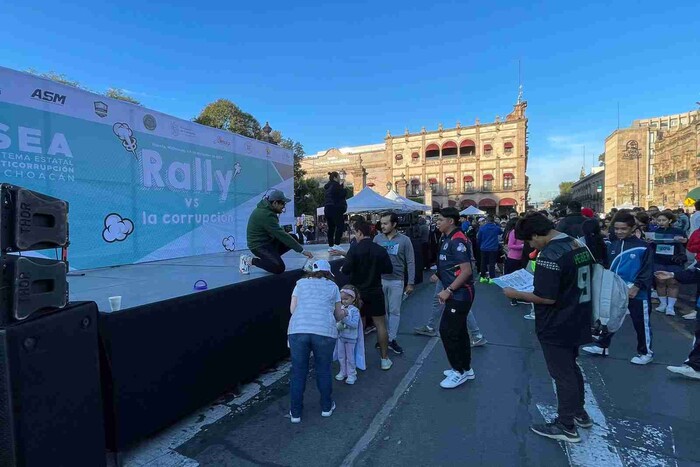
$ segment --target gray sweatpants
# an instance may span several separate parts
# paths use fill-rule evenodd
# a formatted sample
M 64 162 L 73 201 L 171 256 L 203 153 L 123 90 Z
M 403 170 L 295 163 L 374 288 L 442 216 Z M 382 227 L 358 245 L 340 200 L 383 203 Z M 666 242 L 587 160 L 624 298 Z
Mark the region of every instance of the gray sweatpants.
M 388 316 L 388 337 L 390 342 L 396 339 L 398 332 L 400 321 L 400 315 L 404 289 L 404 282 L 401 280 L 390 280 L 382 279 L 382 285 L 385 301 L 385 309 Z
M 438 280 L 435 287 L 433 302 L 432 314 L 426 326 L 436 330 L 436 322 L 439 326 L 439 321 L 442 315 L 445 306 L 439 302 L 438 295 L 444 288 L 440 280 Z M 467 327 L 471 339 L 478 339 L 483 337 L 478 325 L 473 307 L 471 311 L 467 316 Z

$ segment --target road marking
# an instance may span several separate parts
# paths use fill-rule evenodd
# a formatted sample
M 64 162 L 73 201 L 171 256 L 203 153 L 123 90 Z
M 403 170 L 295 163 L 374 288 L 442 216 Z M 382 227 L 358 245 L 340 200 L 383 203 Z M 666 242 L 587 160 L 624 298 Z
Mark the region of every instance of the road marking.
M 636 421 L 624 420 L 617 421 L 613 424 L 609 424 L 607 418 L 600 407 L 589 383 L 585 381 L 585 408 L 595 423 L 591 429 L 578 429 L 582 439 L 580 443 L 560 442 L 572 467 L 581 467 L 596 466 L 615 467 L 642 466 L 649 467 L 672 467 L 677 466 L 676 460 L 658 451 L 668 448 L 675 456 L 675 447 L 671 428 L 659 428 Z M 552 420 L 557 416 L 557 408 L 551 405 L 537 404 L 537 408 L 545 419 Z M 619 441 L 623 438 L 635 442 L 635 447 L 621 446 Z
M 414 364 L 401 381 L 395 390 L 391 398 L 387 400 L 370 424 L 366 432 L 358 441 L 350 452 L 342 462 L 340 467 L 348 467 L 352 465 L 362 452 L 366 450 L 386 421 L 400 399 L 414 380 L 418 371 L 439 340 L 435 337 L 430 340 L 421 353 Z

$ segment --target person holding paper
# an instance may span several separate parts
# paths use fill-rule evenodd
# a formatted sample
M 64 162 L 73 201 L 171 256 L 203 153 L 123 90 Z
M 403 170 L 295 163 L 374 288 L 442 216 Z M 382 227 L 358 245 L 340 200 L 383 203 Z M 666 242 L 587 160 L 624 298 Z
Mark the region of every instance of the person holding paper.
M 655 271 L 681 272 L 687 259 L 684 245 L 687 241 L 686 234 L 679 229 L 671 226 L 676 219 L 675 214 L 669 210 L 664 210 L 656 217 L 659 227 L 654 233 L 654 259 Z M 656 282 L 660 305 L 655 310 L 668 316 L 675 316 L 675 305 L 679 292 L 679 283 L 673 278 L 665 280 L 656 278 Z
M 520 220 L 516 226 L 516 237 L 529 243 L 532 248 L 539 250 L 534 273 L 534 291 L 530 293 L 508 288 L 502 289 L 507 298 L 533 303 L 535 307 L 535 319 L 536 331 L 549 372 L 555 383 L 558 402 L 558 417 L 549 423 L 532 425 L 531 430 L 537 434 L 548 438 L 570 442 L 581 442 L 576 426 L 589 429 L 593 424 L 584 407 L 584 380 L 577 361 L 579 346 L 591 342 L 592 296 L 591 283 L 593 258 L 588 250 L 578 241 L 564 233 L 555 230 L 553 223 L 542 214 L 533 213 Z
M 629 285 L 629 303 L 628 307 L 637 337 L 637 355 L 631 359 L 631 363 L 644 366 L 653 360 L 652 341 L 652 334 L 649 314 L 651 307 L 649 292 L 651 288 L 653 269 L 653 254 L 647 242 L 635 236 L 636 227 L 635 216 L 628 212 L 621 212 L 616 215 L 613 226 L 616 239 L 608 248 L 608 254 L 607 263 L 610 269 L 621 277 Z M 595 355 L 606 356 L 614 333 L 610 333 L 601 337 L 596 345 L 587 346 L 582 348 L 584 352 Z

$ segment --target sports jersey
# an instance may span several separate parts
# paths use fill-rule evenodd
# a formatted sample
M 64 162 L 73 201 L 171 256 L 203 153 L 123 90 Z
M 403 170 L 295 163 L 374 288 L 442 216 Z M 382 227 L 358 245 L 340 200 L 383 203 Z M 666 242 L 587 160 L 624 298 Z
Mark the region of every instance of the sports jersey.
M 539 340 L 543 343 L 566 346 L 576 346 L 591 342 L 592 292 L 591 287 L 592 265 L 595 261 L 587 249 L 578 241 L 562 233 L 551 240 L 538 255 L 534 275 L 534 294 L 539 297 L 556 301 L 550 305 L 535 305 L 536 331 Z
M 459 265 L 463 263 L 471 263 L 473 258 L 471 244 L 464 234 L 458 228 L 449 234 L 442 237 L 438 257 L 437 272 L 444 289 L 451 285 L 454 281 L 462 272 Z M 473 285 L 473 276 L 472 274 L 464 285 L 459 289 L 454 291 L 452 298 L 459 301 L 473 301 L 474 296 Z

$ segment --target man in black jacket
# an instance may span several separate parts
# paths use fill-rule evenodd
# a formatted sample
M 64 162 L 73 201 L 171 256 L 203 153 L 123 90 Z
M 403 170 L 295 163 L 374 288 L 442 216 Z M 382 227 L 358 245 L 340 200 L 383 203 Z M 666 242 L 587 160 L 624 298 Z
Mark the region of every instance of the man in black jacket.
M 571 201 L 567 206 L 567 215 L 562 219 L 561 219 L 556 228 L 556 230 L 575 238 L 579 238 L 583 236 L 582 224 L 588 219 L 581 214 L 582 207 L 580 202 L 576 201 Z
M 324 187 L 325 196 L 324 201 L 324 214 L 328 223 L 328 236 L 329 252 L 335 246 L 340 245 L 344 228 L 343 216 L 347 210 L 346 191 L 344 185 L 341 181 L 338 172 L 329 172 L 329 180 Z
M 385 248 L 373 242 L 370 236 L 370 224 L 364 221 L 358 221 L 353 224 L 353 230 L 357 243 L 349 249 L 346 255 L 346 260 L 342 268 L 342 272 L 349 276 L 351 284 L 359 289 L 362 302 L 361 315 L 365 316 L 371 316 L 377 331 L 377 337 L 381 354 L 381 370 L 389 370 L 393 363 L 388 357 L 388 331 L 386 321 L 385 303 L 381 279 L 382 274 L 391 274 L 393 270 L 392 262 Z

